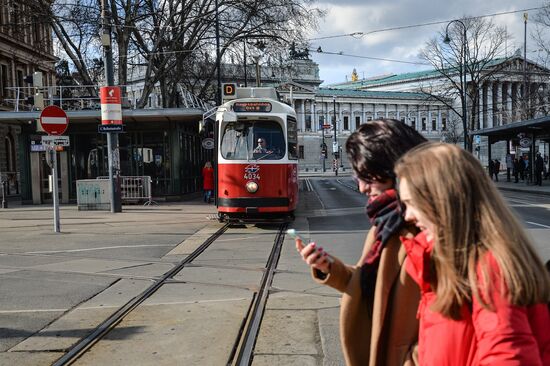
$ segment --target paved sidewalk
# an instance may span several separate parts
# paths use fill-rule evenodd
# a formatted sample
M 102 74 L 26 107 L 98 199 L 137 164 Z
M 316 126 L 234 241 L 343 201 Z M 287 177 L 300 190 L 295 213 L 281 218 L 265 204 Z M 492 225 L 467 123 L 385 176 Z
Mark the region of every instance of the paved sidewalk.
M 500 190 L 529 193 L 544 195 L 550 195 L 550 180 L 543 180 L 541 186 L 530 184 L 520 180 L 518 183 L 514 183 L 514 179 L 512 176 L 510 182 L 507 182 L 506 178 L 506 174 L 499 174 L 499 181 L 494 183 Z

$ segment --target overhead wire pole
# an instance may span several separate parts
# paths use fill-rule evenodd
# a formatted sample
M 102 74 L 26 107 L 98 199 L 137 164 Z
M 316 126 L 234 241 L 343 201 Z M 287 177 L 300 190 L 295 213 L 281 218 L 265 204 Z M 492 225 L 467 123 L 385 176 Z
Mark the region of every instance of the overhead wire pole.
M 118 151 L 119 146 L 118 133 L 108 132 L 107 137 L 108 163 L 110 190 L 111 213 L 122 212 L 120 185 L 120 159 Z M 108 0 L 101 0 L 102 35 L 101 39 L 104 51 L 104 64 L 107 86 L 114 86 L 113 60 L 111 38 L 111 17 Z
M 462 91 L 463 93 L 462 103 L 462 107 L 463 113 L 462 112 L 463 129 L 464 149 L 468 151 L 469 143 L 468 121 L 467 116 L 467 60 L 466 56 L 467 50 L 467 28 L 465 24 L 460 20 L 456 19 L 449 22 L 446 27 L 446 34 L 443 43 L 449 44 L 451 40 L 448 34 L 448 30 L 449 26 L 453 23 L 459 23 L 463 28 L 463 41 L 462 46 L 463 66 L 462 64 L 463 72 L 463 80 L 460 81 L 463 83 Z
M 219 15 L 218 0 L 215 0 L 215 24 L 216 46 L 216 60 L 217 80 L 216 103 L 218 107 L 222 104 L 221 83 L 220 38 L 219 19 Z M 217 207 L 218 203 L 218 148 L 219 132 L 218 134 L 219 125 L 216 114 L 215 118 L 214 127 L 214 139 L 215 145 L 213 158 L 214 168 L 214 203 Z M 246 69 L 246 63 L 245 66 Z

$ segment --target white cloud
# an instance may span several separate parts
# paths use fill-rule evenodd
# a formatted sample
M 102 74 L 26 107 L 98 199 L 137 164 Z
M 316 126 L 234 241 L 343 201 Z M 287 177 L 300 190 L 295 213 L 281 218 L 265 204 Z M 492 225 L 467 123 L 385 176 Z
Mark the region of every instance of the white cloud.
M 442 21 L 442 24 L 403 29 L 389 30 L 366 35 L 359 39 L 351 37 L 344 37 L 311 41 L 315 50 L 319 46 L 326 51 L 389 59 L 394 59 L 413 62 L 418 61 L 417 55 L 426 42 L 444 29 L 447 21 L 465 16 L 475 16 L 538 7 L 542 5 L 540 0 L 524 0 L 520 2 L 509 0 L 467 0 L 448 2 L 434 2 L 430 0 L 397 0 L 391 1 L 355 0 L 331 1 L 317 3 L 322 8 L 327 9 L 327 16 L 321 23 L 319 32 L 310 36 L 313 38 L 346 34 L 354 32 L 363 32 Z M 327 84 L 344 81 L 346 75 L 350 75 L 355 67 L 360 76 L 370 77 L 378 74 L 415 71 L 430 68 L 426 66 L 418 66 L 387 61 L 376 61 L 342 56 L 313 53 L 311 58 L 320 64 L 320 74 Z M 508 51 L 512 53 L 523 44 L 523 13 L 515 13 L 493 17 L 494 23 L 505 27 L 514 38 L 508 45 Z M 535 49 L 534 44 L 528 34 L 528 48 Z M 529 22 L 528 27 L 534 30 L 534 24 Z M 530 11 L 531 20 L 536 11 Z

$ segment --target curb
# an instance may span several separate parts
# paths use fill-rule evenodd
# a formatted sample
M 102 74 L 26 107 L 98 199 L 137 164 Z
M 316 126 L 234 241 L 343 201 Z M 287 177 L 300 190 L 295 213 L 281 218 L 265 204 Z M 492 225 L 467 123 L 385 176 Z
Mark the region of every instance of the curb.
M 497 186 L 497 187 L 499 190 L 515 192 L 527 193 L 532 194 L 546 196 L 550 196 L 550 192 L 540 191 L 538 190 L 524 189 L 509 187 L 505 187 Z

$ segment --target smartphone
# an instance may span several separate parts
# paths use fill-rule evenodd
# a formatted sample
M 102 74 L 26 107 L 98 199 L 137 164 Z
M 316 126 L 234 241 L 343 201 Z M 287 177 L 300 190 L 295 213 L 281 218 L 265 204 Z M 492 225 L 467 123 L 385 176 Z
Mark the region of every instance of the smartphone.
M 295 239 L 297 239 L 301 240 L 304 244 L 305 245 L 306 245 L 310 242 L 305 239 L 299 234 L 298 233 L 295 229 L 288 229 L 286 232 L 288 235 Z
M 299 239 L 304 243 L 302 244 L 306 245 L 310 242 L 308 241 L 306 241 L 302 236 L 301 237 L 295 229 L 288 229 L 286 232 L 288 235 L 295 239 Z M 327 260 L 331 263 L 335 262 L 334 261 L 333 258 L 329 255 L 327 258 Z M 316 248 L 315 250 L 317 250 Z

